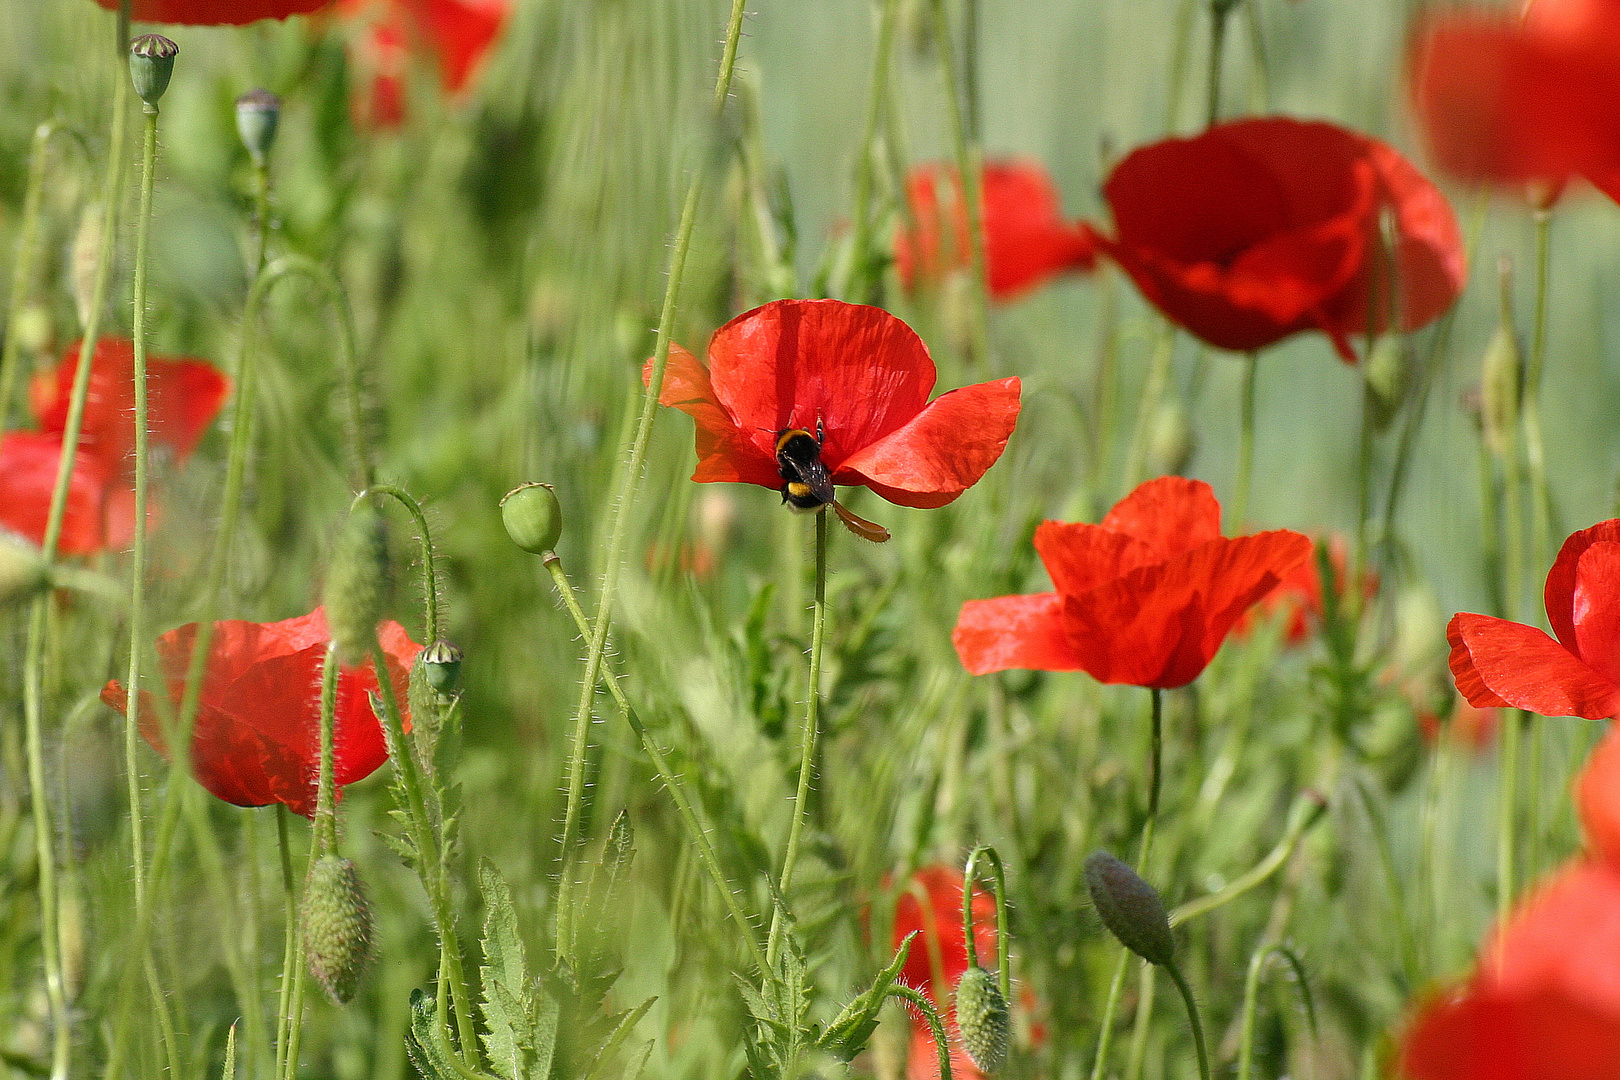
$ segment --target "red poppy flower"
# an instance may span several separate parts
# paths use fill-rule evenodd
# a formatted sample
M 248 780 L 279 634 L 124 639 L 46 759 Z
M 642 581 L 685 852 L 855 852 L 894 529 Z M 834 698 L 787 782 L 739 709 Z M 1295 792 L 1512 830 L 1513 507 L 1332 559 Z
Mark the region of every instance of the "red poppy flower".
M 1283 577 L 1280 583 L 1240 620 L 1235 633 L 1246 634 L 1258 618 L 1285 618 L 1284 643 L 1290 647 L 1302 645 L 1308 640 L 1323 615 L 1323 591 L 1317 561 L 1314 554 Z M 1341 601 L 1346 596 L 1348 556 L 1344 539 L 1334 534 L 1328 541 L 1328 557 L 1333 568 L 1337 594 Z M 1363 574 L 1361 588 L 1363 598 L 1369 599 L 1376 594 L 1378 584 L 1377 575 L 1369 571 Z
M 1493 743 L 1501 722 L 1501 711 L 1496 708 L 1477 708 L 1457 694 L 1449 719 L 1443 721 L 1434 708 L 1419 706 L 1415 710 L 1420 731 L 1428 744 L 1438 744 L 1443 737 L 1474 752 L 1483 751 Z
M 1620 866 L 1620 729 L 1612 726 L 1588 760 L 1576 782 L 1575 791 L 1577 804 L 1589 847 L 1595 855 L 1616 866 Z
M 738 316 L 717 330 L 710 341 L 707 366 L 677 344 L 671 347 L 660 403 L 688 412 L 696 420 L 697 482 L 743 482 L 782 491 L 785 482 L 777 444 L 783 433 L 796 430 L 819 435 L 819 458 L 832 484 L 868 487 L 887 500 L 904 506 L 929 508 L 946 505 L 975 483 L 1000 456 L 1019 416 L 1020 380 L 1014 377 L 957 389 L 928 402 L 937 375 L 925 344 L 905 323 L 882 309 L 832 300 L 778 300 Z
M 968 963 L 962 916 L 963 872 L 940 865 L 921 869 L 913 876 L 911 887 L 900 893 L 896 904 L 893 939 L 895 949 L 912 932 L 921 931 L 910 950 L 899 981 L 926 992 L 939 1010 L 947 1028 L 953 1074 L 970 1078 L 982 1077 L 961 1045 L 954 1018 L 954 989 Z M 908 1080 L 937 1080 L 939 1073 L 936 1045 L 930 1027 L 919 1014 L 908 1010 L 913 1032 L 908 1062 Z M 993 897 L 976 886 L 973 899 L 975 946 L 981 966 L 993 967 L 997 956 L 995 930 L 996 909 Z M 919 899 L 918 891 L 927 897 L 926 905 Z
M 1549 622 L 1557 636 L 1556 641 L 1539 629 L 1484 615 L 1460 612 L 1449 622 L 1450 666 L 1458 689 L 1475 707 L 1512 706 L 1551 716 L 1567 715 L 1595 719 L 1620 715 L 1620 520 L 1609 520 L 1569 536 L 1547 577 L 1544 595 Z
M 133 449 L 133 345 L 128 340 L 102 339 L 96 349 L 59 547 L 64 553 L 81 554 L 100 549 L 121 549 L 132 541 L 135 527 L 130 454 Z M 57 370 L 37 376 L 30 388 L 30 406 L 42 430 L 33 433 L 11 432 L 0 439 L 0 525 L 42 543 L 61 453 L 72 386 L 77 368 L 79 343 L 73 344 Z M 201 360 L 148 357 L 148 410 L 150 446 L 182 463 L 190 454 L 229 393 L 229 379 Z
M 1437 317 L 1457 298 L 1467 277 L 1462 242 L 1454 217 L 1442 194 L 1394 149 L 1372 138 L 1327 123 L 1266 116 L 1220 124 L 1193 138 L 1165 140 L 1134 151 L 1114 169 L 1104 188 L 1118 235 L 1099 241 L 1165 316 L 1214 346 L 1237 351 L 1257 350 L 1303 330 L 1322 330 L 1347 362 L 1356 360 L 1348 337 L 1397 325 L 1413 330 Z M 1395 251 L 1386 253 L 1381 222 L 1393 224 Z
M 199 783 L 219 799 L 242 807 L 279 803 L 306 817 L 314 814 L 319 753 L 319 707 L 321 672 L 330 636 L 322 607 L 307 615 L 269 624 L 233 621 L 216 622 L 192 739 L 192 766 Z M 335 722 L 335 780 L 340 789 L 373 773 L 388 757 L 383 731 L 368 698 L 379 686 L 371 662 L 359 667 L 344 667 L 338 677 Z M 165 633 L 156 641 L 171 700 L 178 707 L 197 629 L 194 622 Z M 377 628 L 395 695 L 404 710 L 410 667 L 422 646 L 413 643 L 399 624 L 385 621 Z M 152 698 L 144 692 L 139 724 L 142 735 L 166 759 L 169 755 Z M 114 680 L 103 689 L 102 700 L 122 713 L 126 705 L 126 689 Z
M 1094 232 L 1084 222 L 1068 223 L 1062 218 L 1060 197 L 1044 169 L 1031 161 L 986 162 L 981 173 L 982 222 L 988 290 L 995 300 L 1008 300 L 1063 272 L 1091 270 L 1095 266 L 1097 245 Z M 919 278 L 938 280 L 950 268 L 965 267 L 971 262 L 968 220 L 955 169 L 939 163 L 914 167 L 908 176 L 907 193 L 916 227 L 915 233 L 900 232 L 895 241 L 896 268 L 907 289 Z M 941 187 L 947 191 L 948 213 L 942 208 Z
M 1241 615 L 1312 554 L 1309 537 L 1285 530 L 1228 539 L 1220 535 L 1220 507 L 1207 483 L 1171 476 L 1145 482 L 1114 507 L 1100 525 L 1045 522 L 1037 529 L 1034 543 L 1057 592 L 967 602 L 961 612 L 952 640 L 965 667 L 975 675 L 1011 668 L 1086 671 L 1100 681 L 1168 689 L 1188 684 L 1205 668 Z
M 264 19 L 283 19 L 292 15 L 311 13 L 326 7 L 332 0 L 134 0 L 131 15 L 133 21 L 195 25 L 242 25 Z M 119 9 L 119 0 L 95 0 L 104 8 L 114 11 Z
M 1470 180 L 1501 184 L 1543 183 L 1555 194 L 1573 175 L 1585 175 L 1614 198 L 1620 192 L 1620 104 L 1620 4 L 1612 0 L 1538 0 L 1519 12 L 1454 11 L 1428 17 L 1414 34 L 1408 58 L 1413 104 L 1434 156 L 1444 169 Z
M 501 32 L 510 9 L 510 0 L 338 0 L 339 11 L 366 22 L 351 58 L 369 79 L 370 90 L 365 103 L 358 108 L 362 119 L 372 127 L 391 128 L 403 122 L 405 111 L 405 84 L 410 46 L 415 45 L 435 58 L 443 88 L 452 95 L 462 92 Z

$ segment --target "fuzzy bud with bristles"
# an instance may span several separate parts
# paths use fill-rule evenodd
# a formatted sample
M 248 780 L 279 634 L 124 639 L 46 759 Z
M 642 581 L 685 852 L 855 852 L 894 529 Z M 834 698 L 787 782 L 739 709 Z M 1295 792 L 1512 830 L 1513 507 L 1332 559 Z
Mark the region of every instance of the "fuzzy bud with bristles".
M 978 1069 L 985 1073 L 995 1073 L 1005 1063 L 1010 1042 L 1011 1022 L 1008 1004 L 1000 990 L 994 973 L 975 965 L 964 970 L 955 990 L 955 1017 L 963 1046 Z
M 263 164 L 275 139 L 282 101 L 277 95 L 258 87 L 238 97 L 235 103 L 236 125 L 240 138 L 256 165 Z
M 129 71 L 135 91 L 147 106 L 148 111 L 155 111 L 158 103 L 169 85 L 178 48 L 174 41 L 157 34 L 145 34 L 130 41 Z
M 391 593 L 391 578 L 386 529 L 381 512 L 372 499 L 364 499 L 353 507 L 338 539 L 329 568 L 323 601 L 331 635 L 344 664 L 359 664 L 369 655 L 375 642 L 375 626 L 382 617 Z
M 446 697 L 454 695 L 458 687 L 463 654 L 459 648 L 447 640 L 440 638 L 424 649 L 420 656 L 429 685 L 439 694 Z
M 519 486 L 502 498 L 500 505 L 504 524 L 509 536 L 517 546 L 533 554 L 544 555 L 552 552 L 560 537 L 563 525 L 561 508 L 551 485 L 530 482 Z
M 303 906 L 303 918 L 306 953 L 310 973 L 335 1003 L 344 1005 L 353 997 L 359 981 L 371 959 L 373 939 L 373 918 L 356 868 L 349 859 L 328 855 L 316 861 L 309 872 Z
M 1175 946 L 1166 909 L 1158 893 L 1128 865 L 1107 852 L 1097 850 L 1085 860 L 1084 871 L 1090 897 L 1105 927 L 1128 949 L 1154 964 L 1167 965 L 1173 961 Z

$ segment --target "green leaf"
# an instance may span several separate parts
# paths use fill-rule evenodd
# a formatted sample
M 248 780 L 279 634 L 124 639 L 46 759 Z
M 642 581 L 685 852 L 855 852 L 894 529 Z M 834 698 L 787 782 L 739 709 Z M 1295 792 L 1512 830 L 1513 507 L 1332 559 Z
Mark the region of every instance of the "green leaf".
M 596 1052 L 585 1074 L 584 1080 L 599 1080 L 603 1069 L 614 1053 L 628 1036 L 635 1025 L 658 998 L 651 996 L 634 1009 L 624 1014 L 607 1040 Z
M 533 1035 L 532 1048 L 533 1053 L 531 1074 L 534 1080 L 542 1080 L 550 1075 L 556 1046 L 560 1011 L 558 1001 L 541 987 L 535 986 L 532 997 L 530 1018 Z
M 485 1050 L 496 1073 L 507 1080 L 524 1080 L 528 1075 L 528 1057 L 534 1041 L 533 1011 L 528 1002 L 528 979 L 525 955 L 510 890 L 494 865 L 485 858 L 478 866 L 478 880 L 487 910 L 481 947 L 485 962 L 479 969 L 483 994 L 481 1008 L 488 1030 L 484 1035 Z
M 410 1027 L 406 1041 L 409 1059 L 423 1080 L 458 1080 L 455 1070 L 441 1053 L 436 1040 L 436 1031 L 438 1024 L 436 1000 L 419 988 L 412 990 L 410 1000 Z
M 869 988 L 849 1002 L 832 1022 L 819 1041 L 819 1047 L 844 1061 L 850 1061 L 866 1045 L 877 1026 L 881 1010 L 889 992 L 904 966 L 912 943 L 921 931 L 913 931 L 902 941 L 889 965 L 880 971 Z
M 415 846 L 409 836 L 378 831 L 374 834 L 380 839 L 401 859 L 405 866 L 414 870 L 418 861 Z
M 228 1030 L 224 1064 L 222 1071 L 222 1080 L 235 1080 L 236 1070 L 236 1064 L 235 1060 L 236 1054 L 236 1025 L 234 1022 Z

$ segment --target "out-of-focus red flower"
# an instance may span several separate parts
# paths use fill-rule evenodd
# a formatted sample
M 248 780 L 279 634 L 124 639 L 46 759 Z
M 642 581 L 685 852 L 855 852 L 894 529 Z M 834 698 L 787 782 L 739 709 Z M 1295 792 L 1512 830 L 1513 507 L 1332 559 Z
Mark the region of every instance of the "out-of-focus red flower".
M 1308 536 L 1284 530 L 1233 538 L 1220 536 L 1220 507 L 1207 483 L 1171 476 L 1145 482 L 1113 508 L 1100 525 L 1045 522 L 1037 529 L 1034 543 L 1057 591 L 968 602 L 962 608 L 952 640 L 964 665 L 973 675 L 1007 669 L 1084 670 L 1100 681 L 1168 689 L 1188 684 L 1205 668 L 1241 615 L 1312 554 Z
M 1620 197 L 1620 64 L 1620 4 L 1613 0 L 1535 0 L 1514 11 L 1445 11 L 1422 20 L 1413 36 L 1407 63 L 1413 104 L 1435 159 L 1444 169 L 1468 180 L 1510 185 L 1540 183 L 1554 196 L 1572 176 L 1583 175 L 1613 197 Z
M 381 129 L 400 125 L 405 117 L 405 83 L 411 49 L 415 48 L 433 56 L 445 91 L 457 95 L 467 86 L 485 56 L 499 36 L 511 8 L 510 0 L 338 0 L 338 10 L 363 24 L 351 56 L 370 87 L 364 102 L 356 107 L 363 122 Z
M 1612 726 L 1594 751 L 1577 779 L 1575 787 L 1576 801 L 1590 850 L 1613 865 L 1620 867 L 1620 729 Z
M 1258 619 L 1285 618 L 1284 641 L 1287 646 L 1297 646 L 1307 642 L 1323 614 L 1323 591 L 1317 560 L 1313 555 L 1286 574 L 1277 586 L 1244 615 L 1234 632 L 1247 633 Z M 1347 595 L 1347 548 L 1343 537 L 1335 535 L 1328 539 L 1328 556 L 1333 568 L 1337 594 L 1341 600 Z M 1361 590 L 1364 600 L 1376 595 L 1378 585 L 1377 575 L 1368 570 L 1362 577 Z
M 1438 190 L 1395 150 L 1375 139 L 1323 122 L 1264 116 L 1220 124 L 1191 139 L 1167 139 L 1132 152 L 1112 172 L 1103 191 L 1113 211 L 1116 235 L 1099 241 L 1156 307 L 1174 322 L 1216 347 L 1239 351 L 1257 350 L 1303 330 L 1321 330 L 1347 362 L 1355 362 L 1350 335 L 1421 327 L 1446 310 L 1460 293 L 1467 276 L 1461 236 L 1450 208 Z
M 1564 543 L 1547 578 L 1544 593 L 1546 611 L 1557 640 L 1536 628 L 1480 614 L 1458 613 L 1449 623 L 1450 665 L 1458 690 L 1476 707 L 1511 706 L 1551 716 L 1567 715 L 1598 719 L 1620 715 L 1620 520 L 1609 520 L 1573 534 Z
M 322 607 L 307 615 L 265 624 L 231 620 L 216 622 L 192 738 L 192 767 L 199 783 L 218 798 L 241 807 L 279 803 L 306 817 L 314 814 L 318 766 L 321 671 L 330 636 Z M 335 720 L 335 780 L 339 788 L 366 778 L 388 758 L 383 730 L 368 697 L 380 688 L 371 662 L 361 667 L 343 667 L 338 678 Z M 194 622 L 165 633 L 156 641 L 172 708 L 178 707 L 198 627 Z M 377 628 L 394 693 L 404 711 L 410 667 L 422 646 L 412 642 L 399 624 L 385 621 Z M 169 755 L 154 700 L 143 691 L 139 725 L 142 736 L 166 759 Z M 127 705 L 125 687 L 113 680 L 102 690 L 102 700 L 122 713 Z
M 133 418 L 133 345 L 127 340 L 103 339 L 96 348 L 59 546 L 64 554 L 82 554 L 102 549 L 121 549 L 132 541 L 135 528 L 132 482 Z M 42 543 L 62 451 L 72 382 L 77 371 L 79 344 L 73 344 L 57 370 L 37 376 L 30 388 L 30 406 L 41 429 L 37 432 L 11 432 L 0 438 L 0 525 Z M 177 464 L 187 459 L 229 393 L 230 381 L 213 367 L 199 360 L 148 357 L 149 444 L 156 453 L 169 453 Z
M 1402 1037 L 1400 1075 L 1408 1080 L 1608 1080 L 1620 1074 L 1620 1023 L 1558 994 L 1517 995 L 1488 988 L 1468 987 L 1459 992 L 1435 997 L 1421 1007 Z
M 832 300 L 777 300 L 736 317 L 716 331 L 709 344 L 707 366 L 677 344 L 671 346 L 660 403 L 688 413 L 696 422 L 697 467 L 694 482 L 746 482 L 778 490 L 785 486 L 775 446 L 781 433 L 795 429 L 821 435 L 819 455 L 833 484 L 868 487 L 889 501 L 903 506 L 931 508 L 946 505 L 979 480 L 1002 453 L 1019 413 L 1020 380 L 1014 377 L 957 389 L 929 402 L 937 374 L 925 344 L 905 323 L 882 309 Z
M 922 931 L 912 945 L 899 980 L 930 995 L 947 1028 L 953 1074 L 970 1078 L 982 1077 L 961 1045 L 954 1014 L 954 989 L 968 963 L 962 915 L 964 881 L 962 871 L 943 866 L 929 866 L 918 871 L 896 901 L 893 941 L 895 949 L 911 932 Z M 908 1080 L 937 1080 L 939 1074 L 936 1044 L 926 1021 L 917 1013 L 909 1011 L 913 1033 L 908 1060 Z M 993 967 L 996 951 L 994 898 L 975 886 L 973 900 L 975 947 L 981 966 Z
M 1437 744 L 1443 737 L 1474 752 L 1483 751 L 1493 743 L 1501 723 L 1501 711 L 1496 708 L 1477 708 L 1457 694 L 1450 718 L 1443 721 L 1433 708 L 1418 707 L 1415 711 L 1421 733 L 1428 743 Z
M 1063 220 L 1059 195 L 1044 169 L 1036 163 L 1024 161 L 987 162 L 981 170 L 982 218 L 988 290 L 994 300 L 1009 300 L 1062 272 L 1091 270 L 1096 263 L 1097 238 L 1088 224 Z M 967 266 L 971 262 L 969 224 L 955 168 L 936 163 L 914 167 L 908 176 L 907 192 L 916 232 L 900 232 L 895 239 L 895 260 L 901 280 L 909 289 L 918 280 L 937 280 L 951 269 Z
M 332 0 L 133 0 L 131 18 L 138 22 L 202 25 L 242 25 L 264 19 L 283 19 L 292 15 L 312 13 L 327 6 Z M 119 0 L 95 0 L 104 8 L 114 11 L 119 9 Z

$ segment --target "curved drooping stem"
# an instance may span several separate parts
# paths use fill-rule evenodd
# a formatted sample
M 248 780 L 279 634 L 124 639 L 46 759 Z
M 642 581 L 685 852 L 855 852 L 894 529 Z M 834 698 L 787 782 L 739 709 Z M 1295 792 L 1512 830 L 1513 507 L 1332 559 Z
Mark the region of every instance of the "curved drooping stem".
M 1180 992 L 1186 1007 L 1193 1034 L 1198 1057 L 1201 1080 L 1210 1080 L 1211 1075 L 1204 1033 L 1195 998 L 1178 965 L 1174 961 L 1163 966 Z
M 898 998 L 906 1002 L 922 1014 L 929 1026 L 937 1051 L 940 1080 L 951 1080 L 952 1076 L 949 1047 L 944 1026 L 937 1009 L 932 1001 L 923 992 L 901 984 L 893 984 L 886 990 L 886 996 Z
M 430 644 L 441 637 L 441 630 L 438 607 L 438 590 L 435 557 L 429 526 L 425 513 L 419 502 L 404 489 L 391 484 L 372 484 L 358 499 L 368 494 L 388 495 L 405 507 L 415 521 L 420 534 L 421 555 L 423 568 L 424 618 L 424 639 Z
M 963 928 L 969 966 L 978 966 L 978 960 L 972 912 L 972 891 L 976 882 L 977 864 L 980 857 L 985 858 L 991 865 L 997 916 L 997 956 L 998 988 L 1004 1000 L 1010 1001 L 1010 964 L 1008 923 L 1005 896 L 1005 871 L 998 853 L 991 845 L 979 845 L 970 853 L 964 873 L 963 904 Z

